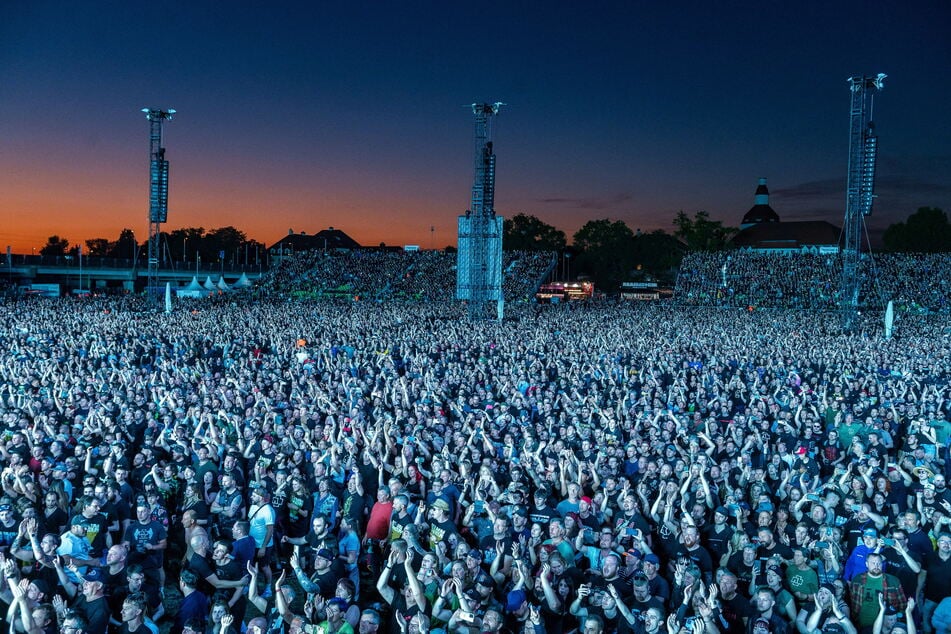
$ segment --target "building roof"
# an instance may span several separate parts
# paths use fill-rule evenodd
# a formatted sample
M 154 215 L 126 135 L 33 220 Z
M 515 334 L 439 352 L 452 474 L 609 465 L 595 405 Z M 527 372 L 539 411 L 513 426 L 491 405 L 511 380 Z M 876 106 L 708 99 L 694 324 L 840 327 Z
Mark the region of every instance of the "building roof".
M 756 204 L 747 212 L 742 221 L 742 225 L 757 223 L 779 223 L 780 219 L 777 213 L 767 204 Z
M 315 234 L 299 233 L 290 232 L 280 240 L 268 248 L 273 249 L 279 246 L 287 247 L 296 252 L 317 249 L 326 249 L 330 250 L 339 249 L 352 250 L 361 248 L 362 246 L 341 230 L 330 227 Z
M 733 245 L 737 247 L 768 248 L 798 248 L 802 246 L 827 245 L 839 245 L 841 233 L 840 228 L 826 221 L 801 221 L 799 222 L 768 222 L 756 224 L 741 231 L 735 235 L 732 241 Z

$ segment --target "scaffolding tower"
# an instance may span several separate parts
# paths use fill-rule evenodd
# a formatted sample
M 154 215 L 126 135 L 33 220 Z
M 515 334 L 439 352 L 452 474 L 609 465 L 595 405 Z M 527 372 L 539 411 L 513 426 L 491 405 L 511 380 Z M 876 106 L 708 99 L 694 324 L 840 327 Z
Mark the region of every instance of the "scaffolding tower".
M 458 218 L 457 299 L 467 300 L 469 320 L 476 321 L 495 319 L 501 320 L 503 315 L 502 272 L 502 248 L 503 218 L 495 215 L 494 204 L 496 159 L 491 138 L 491 121 L 503 103 L 491 103 L 471 104 L 475 117 L 474 180 L 470 206 L 465 215 Z
M 168 186 L 169 164 L 165 157 L 165 149 L 162 144 L 163 122 L 171 119 L 176 112 L 174 109 L 164 110 L 152 108 L 142 109 L 150 123 L 150 186 L 149 209 L 148 260 L 148 271 L 146 293 L 148 297 L 158 297 L 160 290 L 158 280 L 158 271 L 161 248 L 160 244 L 161 232 L 161 225 L 167 221 Z
M 851 93 L 849 155 L 846 210 L 844 221 L 844 240 L 842 254 L 842 269 L 840 287 L 840 304 L 843 330 L 849 332 L 856 328 L 858 317 L 861 282 L 862 238 L 865 227 L 865 217 L 871 213 L 874 196 L 874 187 L 877 147 L 877 138 L 874 132 L 873 113 L 874 94 L 883 88 L 884 73 L 873 77 L 855 76 L 848 79 Z

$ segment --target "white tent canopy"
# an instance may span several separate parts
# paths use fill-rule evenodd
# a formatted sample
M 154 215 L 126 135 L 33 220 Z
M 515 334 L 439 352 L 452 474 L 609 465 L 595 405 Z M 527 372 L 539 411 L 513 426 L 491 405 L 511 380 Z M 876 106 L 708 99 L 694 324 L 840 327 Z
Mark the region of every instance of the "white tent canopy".
M 252 286 L 251 282 L 244 271 L 241 276 L 232 286 L 232 288 L 237 289 L 246 288 Z

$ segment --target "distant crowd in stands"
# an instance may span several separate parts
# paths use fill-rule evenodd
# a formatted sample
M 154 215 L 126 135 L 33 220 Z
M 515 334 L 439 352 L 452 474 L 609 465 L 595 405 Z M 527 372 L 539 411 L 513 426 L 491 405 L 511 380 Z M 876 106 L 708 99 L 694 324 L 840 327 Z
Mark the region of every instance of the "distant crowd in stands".
M 376 251 L 366 250 L 346 252 L 312 250 L 289 256 L 265 278 L 255 291 L 273 295 L 288 295 L 297 297 L 354 299 L 447 301 L 454 298 L 456 282 L 456 254 L 442 251 Z M 505 252 L 502 265 L 504 295 L 507 301 L 523 301 L 532 297 L 554 261 L 554 254 L 547 252 L 516 252 Z
M 794 254 L 782 255 L 736 251 L 690 253 L 684 258 L 678 274 L 675 295 L 676 302 L 689 305 L 750 306 L 807 309 L 835 309 L 839 303 L 837 292 L 841 275 L 841 258 L 837 255 Z M 879 310 L 889 300 L 908 310 L 924 309 L 944 313 L 951 311 L 951 258 L 946 254 L 885 254 L 864 255 L 861 268 L 860 302 Z

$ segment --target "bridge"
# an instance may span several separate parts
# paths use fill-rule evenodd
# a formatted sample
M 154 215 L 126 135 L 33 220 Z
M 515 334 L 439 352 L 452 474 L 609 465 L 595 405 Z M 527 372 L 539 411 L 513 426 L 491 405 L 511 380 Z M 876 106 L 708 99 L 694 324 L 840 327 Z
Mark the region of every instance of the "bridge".
M 76 256 L 40 256 L 11 254 L 6 257 L 0 272 L 0 278 L 12 286 L 28 287 L 34 284 L 59 284 L 63 294 L 80 290 L 137 292 L 146 288 L 148 277 L 148 267 L 143 258 L 138 260 L 115 258 L 83 257 L 81 263 Z M 244 274 L 252 282 L 260 278 L 268 270 L 264 263 L 205 263 L 165 262 L 158 267 L 158 284 L 163 287 L 170 281 L 173 288 L 186 286 L 195 275 L 202 284 L 209 275 L 215 284 L 222 276 L 230 286 Z

